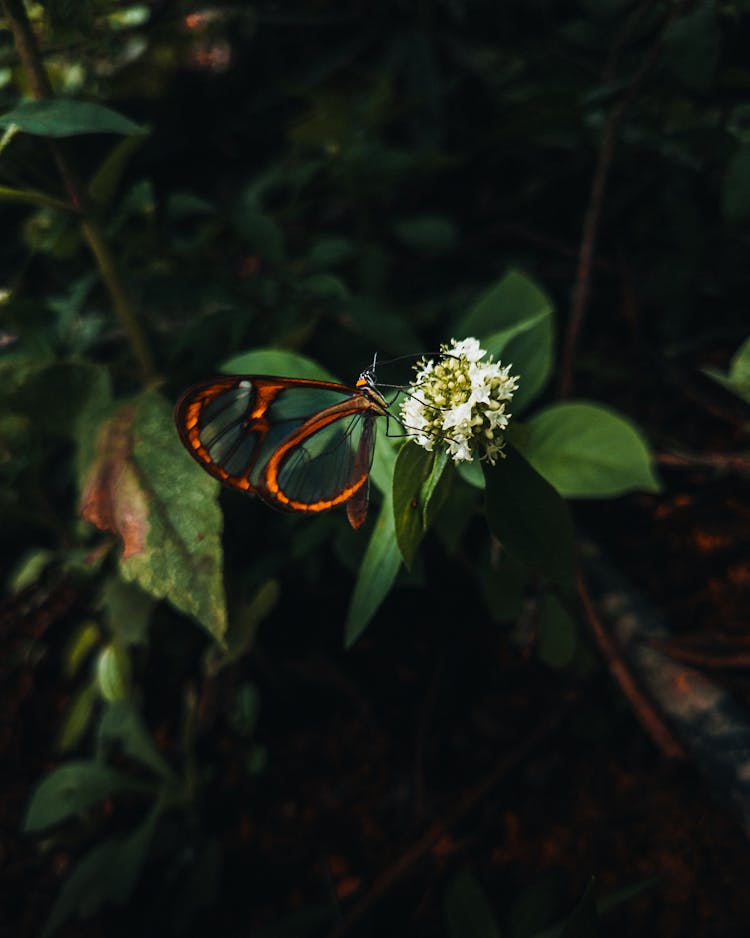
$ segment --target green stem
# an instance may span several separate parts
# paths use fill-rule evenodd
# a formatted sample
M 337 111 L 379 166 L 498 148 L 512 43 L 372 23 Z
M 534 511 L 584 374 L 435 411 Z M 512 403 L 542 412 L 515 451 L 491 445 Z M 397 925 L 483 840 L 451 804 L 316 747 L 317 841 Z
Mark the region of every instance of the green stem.
M 90 200 L 86 188 L 82 183 L 63 143 L 51 140 L 49 144 L 69 198 L 74 209 L 80 213 L 82 234 L 96 262 L 100 276 L 110 295 L 115 312 L 125 332 L 144 379 L 149 380 L 154 377 L 154 365 L 151 351 L 133 302 L 125 286 Z M 39 100 L 53 96 L 51 84 L 43 63 L 42 57 L 22 0 L 0 0 L 0 6 L 14 38 L 15 45 L 34 97 Z

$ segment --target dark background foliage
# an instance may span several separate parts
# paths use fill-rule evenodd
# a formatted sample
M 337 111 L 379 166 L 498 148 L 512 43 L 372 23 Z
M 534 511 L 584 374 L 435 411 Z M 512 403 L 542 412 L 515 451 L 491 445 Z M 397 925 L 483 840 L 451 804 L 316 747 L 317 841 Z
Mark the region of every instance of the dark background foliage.
M 744 935 L 750 919 L 744 882 L 750 854 L 729 794 L 699 759 L 671 760 L 648 738 L 598 657 L 579 608 L 576 622 L 549 627 L 539 580 L 524 581 L 523 595 L 496 576 L 491 539 L 470 488 L 429 536 L 359 642 L 347 653 L 341 636 L 366 539 L 336 512 L 311 521 L 282 516 L 235 492 L 222 493 L 224 575 L 234 655 L 223 659 L 207 633 L 166 602 L 155 603 L 116 577 L 118 546 L 80 519 L 81 480 L 105 415 L 148 385 L 173 402 L 188 384 L 214 374 L 233 356 L 267 346 L 302 352 L 348 383 L 373 360 L 438 348 L 485 289 L 515 267 L 545 288 L 558 312 L 558 365 L 541 403 L 565 391 L 618 408 L 639 424 L 663 459 L 663 492 L 575 504 L 577 527 L 597 539 L 674 629 L 739 643 L 746 640 L 748 464 L 709 457 L 747 446 L 747 406 L 701 374 L 707 364 L 724 369 L 748 332 L 747 297 L 750 278 L 750 78 L 747 3 L 586 0 L 491 3 L 473 0 L 224 4 L 49 2 L 27 8 L 56 94 L 105 104 L 146 128 L 146 135 L 76 134 L 59 145 L 86 182 L 154 364 L 145 363 L 74 218 L 49 200 L 69 197 L 45 139 L 21 132 L 0 151 L 0 240 L 2 557 L 8 594 L 1 621 L 4 762 L 2 930 L 37 935 L 76 864 L 107 837 L 127 838 L 145 822 L 138 791 L 114 795 L 78 823 L 32 837 L 19 833 L 30 794 L 43 773 L 67 758 L 89 758 L 110 732 L 116 768 L 142 781 L 145 769 L 181 775 L 131 885 L 127 863 L 82 888 L 65 915 L 94 914 L 60 934 L 317 934 L 586 935 L 597 933 L 597 908 L 611 934 Z M 0 115 L 33 90 L 9 31 L 0 29 Z M 151 744 L 116 726 L 111 705 L 132 700 Z M 409 380 L 409 363 L 381 372 L 388 383 Z M 8 194 L 19 189 L 46 195 L 40 204 Z M 733 668 L 729 687 L 743 698 L 742 672 Z

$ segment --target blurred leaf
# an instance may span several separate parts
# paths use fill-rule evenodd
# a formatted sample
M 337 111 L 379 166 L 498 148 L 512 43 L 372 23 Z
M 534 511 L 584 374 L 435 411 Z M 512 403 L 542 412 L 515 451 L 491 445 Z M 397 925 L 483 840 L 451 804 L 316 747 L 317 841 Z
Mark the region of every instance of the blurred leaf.
M 553 668 L 563 668 L 572 662 L 575 656 L 578 644 L 578 630 L 577 625 L 557 598 L 548 593 L 542 601 L 539 611 L 537 642 L 537 652 L 541 661 Z
M 52 98 L 38 101 L 23 101 L 12 110 L 0 116 L 0 127 L 7 127 L 13 123 L 22 131 L 29 134 L 57 138 L 94 133 L 112 133 L 128 135 L 146 134 L 148 129 L 133 122 L 117 112 L 99 103 L 63 98 Z
M 144 140 L 143 136 L 130 136 L 118 142 L 110 151 L 97 170 L 89 185 L 89 194 L 92 200 L 100 210 L 107 209 L 113 203 L 123 177 L 133 155 L 143 146 Z
M 520 376 L 519 388 L 514 395 L 511 407 L 514 414 L 522 410 L 541 393 L 550 377 L 553 364 L 554 334 L 554 308 L 550 299 L 534 281 L 518 270 L 510 270 L 498 283 L 487 291 L 470 311 L 458 323 L 456 330 L 460 337 L 476 336 L 487 351 L 505 364 L 512 364 L 512 374 Z
M 314 242 L 304 262 L 306 269 L 324 272 L 349 262 L 356 253 L 356 246 L 350 239 L 339 237 L 324 237 Z
M 75 362 L 57 362 L 29 370 L 22 385 L 11 398 L 12 406 L 28 414 L 33 420 L 35 430 L 58 437 L 73 439 L 79 434 L 81 421 L 92 406 L 103 407 L 111 400 L 111 382 L 107 369 L 99 365 Z
M 226 639 L 226 651 L 214 645 L 206 651 L 206 669 L 209 674 L 214 675 L 223 667 L 236 661 L 251 649 L 260 624 L 273 610 L 279 601 L 280 589 L 278 580 L 270 579 L 261 585 L 250 602 L 244 603 L 231 613 Z
M 100 428 L 96 456 L 85 472 L 82 488 L 81 511 L 84 518 L 101 530 L 116 532 L 124 544 L 119 570 L 125 581 L 134 582 L 155 598 L 166 598 L 179 610 L 194 617 L 218 641 L 222 643 L 227 623 L 222 577 L 221 527 L 223 521 L 217 501 L 219 485 L 190 460 L 179 445 L 168 405 L 154 392 L 144 392 L 130 404 L 124 405 Z
M 116 643 L 110 643 L 101 650 L 98 656 L 96 670 L 97 686 L 102 697 L 109 703 L 125 700 L 131 695 L 131 671 L 130 660 L 126 650 Z
M 417 252 L 428 256 L 441 254 L 451 249 L 457 241 L 458 233 L 453 223 L 448 219 L 443 217 L 427 215 L 403 219 L 396 222 L 393 227 L 394 233 L 400 242 L 407 247 Z
M 652 492 L 659 491 L 660 485 L 655 473 L 650 449 L 639 430 L 625 417 L 603 406 L 584 402 L 564 402 L 550 406 L 531 417 L 526 424 L 526 442 L 520 450 L 534 468 L 565 497 L 614 497 L 635 490 Z
M 147 643 L 149 624 L 155 603 L 153 597 L 134 584 L 123 580 L 116 574 L 107 579 L 101 592 L 100 601 L 105 611 L 110 632 L 122 645 L 143 645 Z
M 363 632 L 390 591 L 396 578 L 401 562 L 401 556 L 396 538 L 392 496 L 385 494 L 378 518 L 375 523 L 358 575 L 349 607 L 345 629 L 345 645 L 350 648 Z
M 561 891 L 559 876 L 549 875 L 523 889 L 513 903 L 507 921 L 507 927 L 511 938 L 532 938 L 553 919 L 560 905 Z
M 350 294 L 349 289 L 341 278 L 327 273 L 319 273 L 308 277 L 300 281 L 300 287 L 312 296 L 323 299 L 340 300 L 345 300 L 349 298 Z
M 55 769 L 43 778 L 31 798 L 24 823 L 24 831 L 29 832 L 40 831 L 87 811 L 105 799 L 122 791 L 139 792 L 150 791 L 149 787 L 126 776 L 98 761 L 69 761 Z
M 99 643 L 102 637 L 97 623 L 91 620 L 85 620 L 79 624 L 73 632 L 63 652 L 63 665 L 65 676 L 70 679 L 76 676 L 81 666 L 91 652 Z
M 722 184 L 721 197 L 721 207 L 724 218 L 735 223 L 743 222 L 750 214 L 750 144 L 744 142 L 732 157 L 727 166 Z
M 664 31 L 664 60 L 667 66 L 678 79 L 689 88 L 700 91 L 708 88 L 714 79 L 721 55 L 721 33 L 717 20 L 714 3 L 710 0 L 700 0 L 692 9 L 671 20 Z
M 561 938 L 595 938 L 599 933 L 599 920 L 595 895 L 595 878 L 591 877 L 583 896 L 564 926 Z
M 452 878 L 444 897 L 443 910 L 448 938 L 500 938 L 501 932 L 491 907 L 479 883 L 471 873 L 465 871 Z
M 750 336 L 741 345 L 730 361 L 729 371 L 727 373 L 708 365 L 702 369 L 705 374 L 735 394 L 750 405 Z
M 567 506 L 552 486 L 512 447 L 508 446 L 505 451 L 505 457 L 494 466 L 484 464 L 487 519 L 490 529 L 512 557 L 566 589 L 573 586 L 573 526 Z
M 339 381 L 319 364 L 311 359 L 297 353 L 275 348 L 261 348 L 234 356 L 220 365 L 220 372 L 227 374 L 267 375 L 333 381 Z
M 79 744 L 90 724 L 98 698 L 96 685 L 91 682 L 83 686 L 74 697 L 66 711 L 62 726 L 58 735 L 57 747 L 60 752 L 68 752 Z
M 50 936 L 66 921 L 75 915 L 85 918 L 91 917 L 109 902 L 122 907 L 131 896 L 147 860 L 159 813 L 158 806 L 131 833 L 124 837 L 111 838 L 94 847 L 78 861 L 60 890 L 44 929 L 43 938 Z
M 259 256 L 275 267 L 282 267 L 285 261 L 286 251 L 284 236 L 282 230 L 273 218 L 269 216 L 250 209 L 247 205 L 242 203 L 232 212 L 232 220 L 236 230 L 245 242 L 257 252 Z
M 237 733 L 246 738 L 250 738 L 255 730 L 259 714 L 260 697 L 256 686 L 249 682 L 244 682 L 236 689 L 234 704 L 228 715 L 230 724 Z
M 121 700 L 110 703 L 106 706 L 98 726 L 97 739 L 97 751 L 102 756 L 107 755 L 115 742 L 121 746 L 124 754 L 140 763 L 168 782 L 174 782 L 174 774 L 165 759 L 156 747 L 152 737 L 132 701 Z
M 529 570 L 503 550 L 493 547 L 492 552 L 488 552 L 478 567 L 479 580 L 484 600 L 494 621 L 516 622 L 522 613 L 526 587 L 529 579 Z
M 25 553 L 18 561 L 8 579 L 7 587 L 11 594 L 17 594 L 38 581 L 46 569 L 55 559 L 55 553 L 45 548 L 35 548 Z M 2 427 L 0 423 L 0 438 L 2 434 Z

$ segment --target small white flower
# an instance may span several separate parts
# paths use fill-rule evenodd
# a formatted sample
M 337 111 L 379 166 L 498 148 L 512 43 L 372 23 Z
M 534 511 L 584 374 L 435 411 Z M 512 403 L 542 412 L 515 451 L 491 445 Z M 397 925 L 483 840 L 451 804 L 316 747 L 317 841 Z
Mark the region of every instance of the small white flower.
M 404 427 L 417 444 L 430 451 L 441 441 L 454 461 L 472 461 L 475 456 L 493 463 L 500 456 L 505 442 L 503 433 L 511 416 L 505 409 L 518 385 L 518 377 L 510 374 L 511 366 L 492 361 L 492 357 L 483 360 L 487 354 L 476 338 L 469 337 L 460 341 L 454 340 L 441 346 L 442 357 L 436 362 L 422 359 L 415 367 L 416 375 L 411 384 L 410 394 L 401 404 L 401 416 Z

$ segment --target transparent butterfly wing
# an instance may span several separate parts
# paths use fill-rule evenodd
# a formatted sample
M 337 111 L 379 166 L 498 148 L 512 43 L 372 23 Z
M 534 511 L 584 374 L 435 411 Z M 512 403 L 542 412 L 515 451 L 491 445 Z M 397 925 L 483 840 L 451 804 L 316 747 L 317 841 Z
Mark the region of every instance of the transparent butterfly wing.
M 180 435 L 188 451 L 206 470 L 228 486 L 253 492 L 275 507 L 290 511 L 319 512 L 345 502 L 366 487 L 374 447 L 376 418 L 381 412 L 357 390 L 333 383 L 280 378 L 244 376 L 211 381 L 188 390 L 176 407 L 175 418 Z

